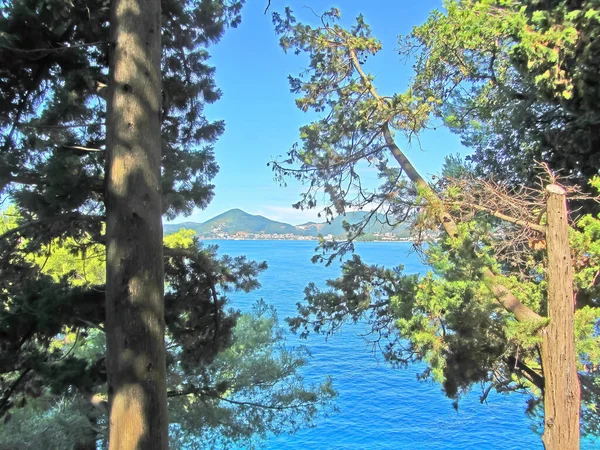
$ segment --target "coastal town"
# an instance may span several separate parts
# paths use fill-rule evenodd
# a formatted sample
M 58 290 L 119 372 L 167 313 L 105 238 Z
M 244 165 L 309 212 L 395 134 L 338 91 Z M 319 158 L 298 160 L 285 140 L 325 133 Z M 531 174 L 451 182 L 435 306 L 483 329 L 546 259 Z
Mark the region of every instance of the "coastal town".
M 309 241 L 317 241 L 321 238 L 318 236 L 294 234 L 295 233 L 260 233 L 238 232 L 228 232 L 217 230 L 212 232 L 199 235 L 198 238 L 202 240 L 286 240 Z M 390 232 L 385 233 L 372 233 L 358 239 L 360 240 L 371 241 L 400 242 L 406 242 L 411 241 L 411 238 L 402 237 Z M 321 237 L 325 240 L 330 241 L 337 239 L 343 239 L 345 236 L 335 236 L 332 234 L 328 234 Z

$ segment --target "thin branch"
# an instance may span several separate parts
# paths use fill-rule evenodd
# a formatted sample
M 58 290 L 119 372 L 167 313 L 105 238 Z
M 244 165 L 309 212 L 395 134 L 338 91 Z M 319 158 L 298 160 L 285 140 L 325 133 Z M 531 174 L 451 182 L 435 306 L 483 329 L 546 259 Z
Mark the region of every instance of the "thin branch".
M 40 219 L 35 221 L 32 221 L 11 229 L 0 235 L 0 240 L 4 239 L 12 235 L 34 227 L 50 223 L 64 221 L 74 221 L 97 222 L 105 220 L 105 216 L 95 215 L 84 215 L 75 213 L 77 214 L 67 214 Z
M 240 406 L 248 406 L 265 409 L 275 410 L 280 411 L 297 408 L 301 407 L 306 404 L 311 404 L 314 402 L 307 402 L 302 404 L 282 405 L 269 405 L 247 401 L 238 401 L 219 395 L 212 391 L 193 387 L 186 390 L 173 390 L 167 391 L 167 397 L 172 398 L 182 396 L 194 395 L 204 397 L 208 397 L 216 400 L 220 400 L 228 403 Z
M 10 408 L 9 401 L 10 397 L 28 373 L 33 369 L 30 368 L 25 369 L 5 392 L 3 396 L 0 400 L 0 416 L 4 415 L 4 413 Z
M 485 401 L 486 402 L 488 396 L 494 386 L 493 384 L 490 384 L 482 394 L 480 397 L 480 402 L 482 405 Z
M 105 329 L 100 324 L 96 324 L 92 322 L 81 318 L 77 318 L 79 321 L 89 326 L 89 327 L 97 329 L 103 332 L 105 332 Z
M 474 209 L 486 213 L 502 220 L 506 222 L 512 223 L 529 229 L 537 231 L 545 235 L 546 233 L 546 227 L 533 222 L 528 221 L 513 217 L 502 213 L 497 210 L 493 210 L 484 206 L 472 203 L 466 202 L 455 202 L 456 205 L 461 204 L 464 206 L 473 208 Z
M 61 361 L 65 359 L 69 354 L 71 354 L 76 347 L 79 342 L 78 342 L 80 335 L 80 329 L 77 329 L 76 336 L 73 344 L 71 348 L 61 357 L 56 360 L 57 361 Z
M 69 146 L 63 145 L 59 148 L 72 149 L 85 151 L 94 152 L 103 152 L 104 150 L 105 149 L 93 148 L 86 147 L 80 146 Z
M 107 41 L 98 41 L 96 42 L 79 44 L 61 47 L 53 48 L 22 49 L 4 46 L 0 46 L 0 50 L 5 50 L 17 53 L 25 54 L 45 52 L 51 53 L 54 52 L 59 52 L 78 48 L 101 45 L 109 42 Z

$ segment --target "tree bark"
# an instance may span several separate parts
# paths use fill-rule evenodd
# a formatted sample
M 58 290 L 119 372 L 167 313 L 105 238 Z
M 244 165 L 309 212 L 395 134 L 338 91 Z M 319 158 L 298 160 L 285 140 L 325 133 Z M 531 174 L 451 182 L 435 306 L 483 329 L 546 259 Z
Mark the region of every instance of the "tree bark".
M 440 198 L 423 178 L 395 142 L 387 122 L 382 127 L 382 133 L 385 141 L 393 156 L 406 175 L 427 199 L 429 208 L 431 208 L 436 218 L 450 237 L 458 237 L 458 227 L 455 221 L 449 213 Z M 506 287 L 501 283 L 501 278 L 486 266 L 481 273 L 481 278 L 485 285 L 498 302 L 508 311 L 512 313 L 518 321 L 541 322 L 544 318 L 525 305 Z M 362 69 L 352 45 L 348 44 L 349 55 L 354 67 L 381 109 L 385 110 L 387 106 L 383 98 L 379 95 L 372 82 Z
M 383 135 L 388 146 L 392 154 L 407 176 L 422 193 L 426 196 L 428 203 L 428 207 L 432 209 L 436 218 L 450 237 L 458 237 L 458 226 L 436 193 L 422 177 L 412 164 L 397 145 L 394 140 L 387 124 L 383 125 Z M 513 314 L 517 320 L 521 322 L 530 321 L 535 322 L 542 321 L 542 317 L 534 311 L 522 303 L 510 290 L 501 283 L 501 278 L 487 267 L 483 267 L 481 274 L 481 278 L 487 288 L 501 305 L 505 309 Z
M 546 450 L 572 450 L 579 449 L 580 433 L 579 423 L 580 409 L 580 388 L 576 364 L 577 360 L 574 331 L 574 306 L 573 273 L 568 235 L 566 196 L 564 189 L 556 185 L 551 185 L 547 187 L 548 202 L 547 207 L 548 223 L 546 234 L 548 253 L 548 315 L 550 322 L 548 326 L 542 329 L 542 365 L 544 376 L 544 396 L 545 422 L 543 440 Z M 383 137 L 392 154 L 407 176 L 427 199 L 429 207 L 450 237 L 458 236 L 458 226 L 437 195 L 425 181 L 396 144 L 387 123 L 382 126 Z M 481 279 L 500 304 L 520 322 L 541 322 L 542 317 L 517 299 L 511 291 L 502 284 L 501 278 L 488 267 L 482 269 Z M 370 80 L 362 70 L 354 50 L 350 50 L 350 57 L 355 68 L 382 109 L 386 107 L 384 100 L 378 94 Z
M 107 269 L 106 296 L 107 371 L 110 414 L 109 429 L 109 450 L 162 450 L 168 448 L 168 433 L 164 331 L 164 280 L 161 212 L 161 141 L 159 116 L 161 103 L 161 57 L 160 24 L 161 6 L 159 0 L 111 0 L 109 88 L 107 99 L 107 159 L 106 163 Z
M 549 325 L 542 330 L 542 365 L 544 376 L 544 433 L 542 439 L 546 450 L 579 450 L 580 438 L 579 418 L 580 412 L 580 387 L 578 378 L 574 331 L 574 305 L 573 274 L 568 233 L 566 193 L 562 186 L 550 185 L 546 187 L 547 197 L 547 215 L 548 219 L 546 236 L 548 256 L 547 278 L 548 284 L 548 309 Z

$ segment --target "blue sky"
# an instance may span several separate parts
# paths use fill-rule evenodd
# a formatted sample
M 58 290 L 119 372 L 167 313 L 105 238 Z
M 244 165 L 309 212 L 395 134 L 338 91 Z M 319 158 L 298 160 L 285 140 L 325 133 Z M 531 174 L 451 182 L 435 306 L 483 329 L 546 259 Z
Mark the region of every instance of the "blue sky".
M 189 218 L 178 217 L 175 221 L 204 221 L 233 208 L 240 208 L 251 214 L 260 214 L 275 220 L 296 224 L 317 219 L 317 211 L 297 211 L 290 206 L 299 199 L 302 186 L 290 182 L 289 187 L 280 187 L 273 179 L 273 174 L 267 163 L 279 155 L 284 155 L 298 139 L 299 127 L 309 122 L 312 116 L 297 109 L 287 81 L 288 74 L 296 75 L 306 67 L 306 58 L 283 53 L 272 25 L 270 11 L 283 11 L 285 6 L 291 6 L 298 17 L 314 23 L 316 17 L 306 6 L 320 13 L 334 6 L 341 10 L 343 23 L 349 24 L 361 12 L 372 28 L 373 34 L 383 43 L 383 50 L 369 61 L 366 67 L 375 77 L 376 86 L 385 95 L 404 91 L 412 74 L 412 67 L 398 56 L 398 35 L 409 33 L 413 26 L 422 24 L 433 9 L 441 8 L 441 1 L 425 0 L 414 2 L 403 0 L 340 0 L 331 2 L 327 0 L 272 0 L 269 14 L 263 15 L 267 0 L 251 0 L 244 6 L 242 23 L 238 28 L 227 31 L 222 41 L 211 49 L 212 63 L 216 68 L 216 81 L 223 94 L 222 99 L 206 108 L 208 119 L 223 119 L 226 123 L 226 131 L 215 147 L 217 161 L 221 169 L 214 181 L 216 186 L 214 199 L 207 209 L 195 211 Z M 466 154 L 457 137 L 441 127 L 436 130 L 425 133 L 421 138 L 422 149 L 401 140 L 397 140 L 423 175 L 438 174 L 445 155 L 458 152 Z

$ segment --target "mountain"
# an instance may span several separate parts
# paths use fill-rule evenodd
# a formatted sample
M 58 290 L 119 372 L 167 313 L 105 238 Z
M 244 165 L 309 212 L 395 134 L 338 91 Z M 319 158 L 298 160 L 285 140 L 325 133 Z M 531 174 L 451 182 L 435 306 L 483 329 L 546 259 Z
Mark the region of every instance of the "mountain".
M 223 234 L 232 235 L 238 233 L 243 233 L 259 235 L 264 234 L 284 234 L 300 236 L 309 236 L 328 235 L 339 236 L 344 234 L 343 222 L 357 223 L 369 213 L 363 211 L 346 213 L 346 215 L 338 216 L 330 223 L 325 223 L 308 222 L 297 226 L 275 221 L 259 215 L 251 215 L 239 209 L 232 209 L 203 223 L 191 222 L 185 222 L 177 224 L 165 224 L 164 229 L 165 234 L 173 233 L 182 228 L 193 229 L 199 236 L 210 237 L 216 237 Z M 383 215 L 377 215 L 378 220 L 372 220 L 365 230 L 366 234 L 381 233 L 392 233 L 398 237 L 408 237 L 409 233 L 405 226 L 394 229 L 386 224 L 376 223 L 384 221 Z
M 339 236 L 345 234 L 343 223 L 346 222 L 353 224 L 358 223 L 371 213 L 364 211 L 358 211 L 356 212 L 349 212 L 344 215 L 340 215 L 333 219 L 331 223 L 317 223 L 311 222 L 295 227 L 303 229 L 301 230 L 309 235 L 317 236 L 317 234 Z M 394 228 L 388 225 L 383 214 L 376 214 L 365 228 L 365 233 L 368 234 L 381 233 L 379 234 L 392 233 L 400 237 L 408 237 L 411 235 L 405 225 Z
M 292 225 L 285 223 L 274 221 L 259 215 L 251 215 L 239 209 L 232 209 L 213 218 L 203 223 L 186 222 L 179 224 L 171 224 L 165 225 L 165 233 L 169 233 L 174 232 L 182 228 L 192 229 L 200 235 L 207 235 L 219 233 L 225 233 L 232 234 L 242 232 L 256 234 L 297 234 L 298 230 Z

